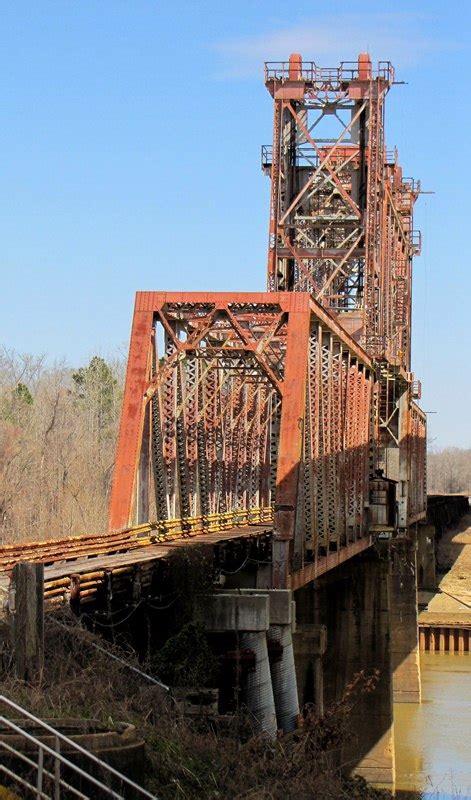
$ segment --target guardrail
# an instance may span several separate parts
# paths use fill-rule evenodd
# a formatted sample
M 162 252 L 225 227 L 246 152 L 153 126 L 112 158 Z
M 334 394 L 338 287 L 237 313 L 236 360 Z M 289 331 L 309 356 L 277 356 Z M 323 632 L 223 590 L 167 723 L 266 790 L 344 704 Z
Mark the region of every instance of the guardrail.
M 273 79 L 282 81 L 291 79 L 295 74 L 296 78 L 310 83 L 322 85 L 329 85 L 334 88 L 340 88 L 342 84 L 359 79 L 360 73 L 358 62 L 341 62 L 340 67 L 319 67 L 315 62 L 309 61 L 297 62 L 293 65 L 288 61 L 281 62 L 265 62 L 265 81 Z M 381 61 L 374 67 L 370 65 L 369 77 L 373 79 L 378 78 L 390 83 L 394 80 L 394 70 L 390 61 Z
M 37 748 L 36 758 L 19 750 L 11 744 L 0 739 L 0 748 L 9 753 L 16 759 L 26 765 L 33 774 L 34 778 L 26 777 L 0 762 L 0 772 L 39 800 L 60 800 L 61 796 L 74 797 L 84 800 L 94 800 L 99 790 L 100 796 L 123 800 L 130 796 L 134 798 L 146 798 L 150 800 L 158 800 L 157 796 L 152 794 L 53 727 L 3 695 L 0 695 L 0 707 L 4 707 L 19 714 L 21 718 L 31 721 L 55 741 L 53 748 L 24 729 L 16 722 L 1 714 L 0 722 L 31 746 Z M 107 784 L 72 762 L 61 751 L 61 744 L 90 764 L 90 768 L 98 768 Z M 63 773 L 64 767 L 72 775 L 89 784 L 88 794 L 78 789 L 65 779 Z M 112 789 L 113 782 L 119 789 Z M 52 766 L 47 765 L 48 759 Z
M 170 520 L 162 520 L 146 523 L 119 531 L 93 535 L 89 534 L 82 536 L 36 542 L 26 542 L 0 546 L 0 571 L 9 572 L 17 562 L 27 560 L 52 563 L 57 560 L 83 558 L 126 551 L 141 547 L 205 533 L 214 533 L 234 528 L 260 524 L 270 524 L 274 518 L 271 507 L 234 510 L 221 513 Z

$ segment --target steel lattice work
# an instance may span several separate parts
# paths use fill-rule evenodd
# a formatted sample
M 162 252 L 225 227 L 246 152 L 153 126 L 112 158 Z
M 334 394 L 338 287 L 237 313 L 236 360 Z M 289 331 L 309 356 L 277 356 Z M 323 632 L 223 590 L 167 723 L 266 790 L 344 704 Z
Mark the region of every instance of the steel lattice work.
M 324 69 L 295 55 L 285 64 L 266 64 L 266 83 L 275 103 L 273 147 L 262 149 L 264 168 L 271 176 L 270 236 L 268 262 L 268 292 L 259 294 L 181 293 L 141 292 L 137 294 L 111 503 L 110 526 L 113 530 L 154 520 L 164 532 L 175 526 L 184 533 L 221 530 L 230 525 L 273 524 L 273 586 L 302 585 L 323 558 L 327 570 L 331 552 L 348 557 L 371 543 L 371 533 L 402 531 L 425 514 L 425 416 L 412 399 L 419 394 L 410 369 L 412 255 L 419 249 L 411 213 L 420 186 L 403 178 L 396 156 L 386 150 L 384 136 L 384 99 L 394 79 L 391 64 L 382 61 L 374 71 L 368 55 L 334 69 Z
M 274 99 L 274 130 L 272 147 L 262 147 L 262 167 L 271 177 L 271 197 L 268 272 L 269 288 L 275 290 L 309 291 L 317 300 L 336 313 L 344 326 L 375 358 L 388 358 L 410 370 L 410 310 L 411 258 L 420 248 L 420 238 L 413 230 L 412 207 L 421 187 L 413 181 L 403 179 L 396 152 L 390 154 L 386 149 L 384 134 L 384 100 L 395 76 L 390 62 L 380 62 L 375 70 L 367 54 L 361 54 L 357 62 L 342 62 L 338 68 L 322 68 L 293 54 L 288 62 L 266 64 L 265 83 Z
M 280 562 L 286 573 L 289 555 L 280 543 L 294 541 L 296 566 L 300 567 L 334 543 L 340 547 L 366 534 L 366 520 L 363 511 L 368 494 L 371 401 L 373 381 L 372 365 L 366 354 L 308 294 L 278 293 L 247 295 L 137 293 L 111 510 L 111 528 L 147 521 L 152 511 L 159 520 L 202 518 L 202 526 L 232 511 L 253 522 L 270 519 L 274 508 L 276 535 L 283 553 Z

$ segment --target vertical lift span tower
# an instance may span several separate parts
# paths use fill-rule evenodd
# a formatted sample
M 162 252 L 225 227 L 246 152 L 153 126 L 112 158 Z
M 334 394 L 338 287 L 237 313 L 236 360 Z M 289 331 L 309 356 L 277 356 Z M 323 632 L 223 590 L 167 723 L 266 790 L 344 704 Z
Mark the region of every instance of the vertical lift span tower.
M 386 150 L 384 118 L 386 96 L 395 79 L 392 64 L 382 61 L 373 67 L 368 53 L 362 53 L 356 62 L 342 62 L 338 68 L 320 68 L 313 62 L 304 62 L 300 54 L 292 54 L 288 62 L 265 64 L 265 84 L 274 100 L 273 145 L 262 147 L 262 167 L 271 179 L 268 267 L 268 289 L 275 291 L 308 292 L 329 311 L 375 362 L 377 382 L 375 421 L 377 425 L 375 467 L 397 483 L 398 514 L 397 524 L 401 529 L 423 514 L 425 498 L 425 416 L 411 400 L 420 396 L 420 385 L 411 374 L 411 322 L 412 258 L 420 253 L 420 232 L 413 230 L 413 207 L 420 191 L 420 183 L 403 176 L 396 152 Z

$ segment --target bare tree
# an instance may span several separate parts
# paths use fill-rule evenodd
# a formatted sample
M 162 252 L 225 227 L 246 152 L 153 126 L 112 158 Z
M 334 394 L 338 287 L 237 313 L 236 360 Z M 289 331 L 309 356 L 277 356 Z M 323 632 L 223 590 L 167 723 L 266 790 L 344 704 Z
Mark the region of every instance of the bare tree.
M 429 493 L 464 493 L 471 494 L 471 449 L 464 449 L 451 447 L 446 449 L 430 452 L 428 455 L 428 489 Z
M 122 394 L 123 366 L 120 360 L 110 364 L 95 356 L 87 366 L 74 371 L 62 364 L 46 367 L 45 361 L 3 350 L 0 354 L 0 541 L 9 541 L 45 538 L 105 530 L 107 510 Z

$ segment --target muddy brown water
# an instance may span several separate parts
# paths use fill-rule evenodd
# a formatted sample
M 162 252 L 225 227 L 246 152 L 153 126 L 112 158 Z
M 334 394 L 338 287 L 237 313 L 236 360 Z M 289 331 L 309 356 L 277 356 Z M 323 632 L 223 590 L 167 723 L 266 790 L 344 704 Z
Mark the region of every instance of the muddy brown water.
M 471 654 L 446 653 L 442 654 L 421 653 L 422 688 L 422 704 L 397 704 L 395 708 L 396 779 L 396 797 L 406 800 L 471 800 Z

